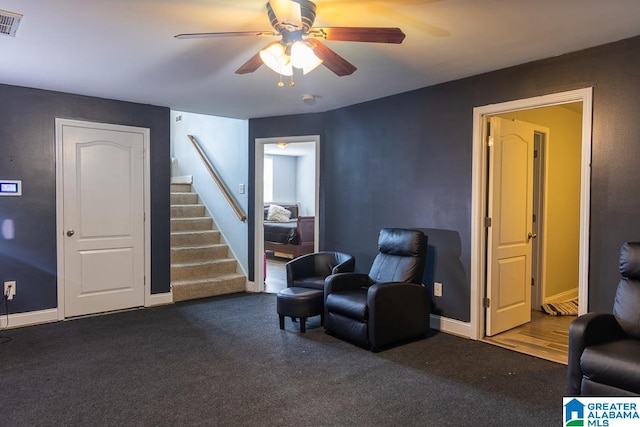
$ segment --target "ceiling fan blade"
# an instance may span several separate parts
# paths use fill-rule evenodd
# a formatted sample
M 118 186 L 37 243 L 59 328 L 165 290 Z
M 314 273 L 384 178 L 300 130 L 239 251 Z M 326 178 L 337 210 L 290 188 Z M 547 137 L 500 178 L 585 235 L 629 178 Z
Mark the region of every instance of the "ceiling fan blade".
M 327 40 L 365 42 L 382 43 L 387 43 L 400 44 L 405 39 L 406 35 L 398 28 L 372 27 L 323 27 L 321 28 L 314 28 L 310 30 L 309 35 L 318 38 L 322 38 Z
M 275 36 L 279 34 L 272 31 L 244 31 L 242 32 L 223 32 L 201 33 L 193 33 L 179 34 L 174 36 L 175 38 L 180 39 L 203 38 L 216 38 L 223 37 L 246 36 L 258 36 L 256 37 Z
M 340 76 L 350 75 L 357 70 L 357 68 L 335 52 L 317 40 L 311 39 L 306 40 L 311 47 L 315 55 L 323 61 L 323 65 L 337 75 Z
M 260 57 L 260 53 L 258 52 L 235 71 L 236 74 L 245 74 L 255 72 L 263 63 Z

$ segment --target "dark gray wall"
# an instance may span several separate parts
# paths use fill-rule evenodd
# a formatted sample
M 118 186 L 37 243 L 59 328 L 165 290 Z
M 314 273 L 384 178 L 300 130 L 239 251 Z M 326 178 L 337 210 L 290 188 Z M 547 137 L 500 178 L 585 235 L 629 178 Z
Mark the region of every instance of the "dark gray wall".
M 49 309 L 57 307 L 56 212 L 55 118 L 64 118 L 150 128 L 151 173 L 151 241 L 152 245 L 151 274 L 152 293 L 169 292 L 169 220 L 170 214 L 169 191 L 170 167 L 170 121 L 168 108 L 122 102 L 0 84 L 0 179 L 19 179 L 23 181 L 23 197 L 0 197 L 0 223 L 4 219 L 13 219 L 15 224 L 15 239 L 7 240 L 0 235 L 0 284 L 6 280 L 18 281 L 17 295 L 9 307 L 11 313 Z
M 305 115 L 256 119 L 249 122 L 250 147 L 255 138 L 317 133 L 321 134 L 322 218 L 320 234 L 321 248 L 345 251 L 356 255 L 358 271 L 367 271 L 376 253 L 376 241 L 379 228 L 391 226 L 421 228 L 429 235 L 429 260 L 432 270 L 424 274 L 430 284 L 434 280 L 445 283 L 444 296 L 434 301 L 434 312 L 450 318 L 469 321 L 470 283 L 472 128 L 472 112 L 474 107 L 587 87 L 594 87 L 589 282 L 589 311 L 610 311 L 618 279 L 617 263 L 620 245 L 627 240 L 640 240 L 640 230 L 637 219 L 640 209 L 640 200 L 633 190 L 640 181 L 640 169 L 635 165 L 640 157 L 640 127 L 636 116 L 640 113 L 640 36 L 615 43 L 439 85 L 316 115 L 310 122 Z M 250 175 L 254 163 L 250 158 Z M 254 248 L 250 237 L 249 248 Z

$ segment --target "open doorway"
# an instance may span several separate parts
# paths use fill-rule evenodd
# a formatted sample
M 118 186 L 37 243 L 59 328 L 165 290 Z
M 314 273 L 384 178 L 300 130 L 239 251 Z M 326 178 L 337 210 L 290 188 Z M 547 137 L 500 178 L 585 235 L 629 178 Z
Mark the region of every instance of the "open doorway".
M 591 89 L 575 91 L 478 108 L 474 109 L 474 194 L 472 234 L 472 327 L 471 334 L 473 339 L 482 339 L 531 322 L 532 317 L 538 320 L 542 304 L 562 302 L 577 299 L 580 314 L 587 311 L 589 172 L 591 136 Z M 506 167 L 503 175 L 496 175 L 495 161 L 500 161 L 500 136 L 491 134 L 502 126 L 506 129 L 501 137 L 514 139 L 502 160 Z M 499 216 L 514 207 L 520 216 L 515 219 L 506 216 L 503 222 Z M 529 123 L 521 130 L 514 130 L 512 123 Z M 496 282 L 496 277 L 508 277 L 507 283 Z M 538 164 L 536 176 L 533 160 L 534 151 Z M 530 149 L 531 163 L 527 167 L 527 154 Z M 500 188 L 499 182 L 507 182 L 506 190 Z M 511 252 L 520 244 L 520 253 Z M 509 240 L 500 233 L 511 233 Z M 510 287 L 516 278 L 519 285 Z M 504 200 L 500 202 L 499 190 Z M 501 238 L 503 245 L 496 243 Z
M 255 282 L 256 291 L 277 291 L 284 281 L 284 263 L 295 257 L 318 250 L 319 218 L 319 166 L 320 140 L 318 135 L 277 138 L 256 138 L 255 175 Z M 269 216 L 275 209 L 286 208 L 288 218 L 274 222 Z M 282 229 L 288 227 L 292 229 L 284 233 Z

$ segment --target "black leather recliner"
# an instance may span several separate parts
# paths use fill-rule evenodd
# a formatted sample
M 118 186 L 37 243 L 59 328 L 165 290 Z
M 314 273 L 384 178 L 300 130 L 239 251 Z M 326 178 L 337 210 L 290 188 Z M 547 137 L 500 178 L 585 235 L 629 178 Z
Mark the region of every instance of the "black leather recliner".
M 327 276 L 338 273 L 351 272 L 355 271 L 355 260 L 353 256 L 349 254 L 337 252 L 323 251 L 304 255 L 290 261 L 285 265 L 287 282 L 287 287 L 299 287 L 324 290 L 324 281 Z
M 327 332 L 373 351 L 378 351 L 391 345 L 413 339 L 426 337 L 429 331 L 430 299 L 428 289 L 421 283 L 426 260 L 427 238 L 421 231 L 402 229 L 386 228 L 381 230 L 378 242 L 378 253 L 368 274 L 356 273 L 345 273 L 328 276 L 324 283 L 325 299 L 325 312 L 324 325 Z
M 619 269 L 622 276 L 617 288 L 612 314 L 606 313 L 588 313 L 577 318 L 570 324 L 569 332 L 568 382 L 567 395 L 598 396 L 629 396 L 640 395 L 640 242 L 626 243 L 622 246 L 619 261 Z

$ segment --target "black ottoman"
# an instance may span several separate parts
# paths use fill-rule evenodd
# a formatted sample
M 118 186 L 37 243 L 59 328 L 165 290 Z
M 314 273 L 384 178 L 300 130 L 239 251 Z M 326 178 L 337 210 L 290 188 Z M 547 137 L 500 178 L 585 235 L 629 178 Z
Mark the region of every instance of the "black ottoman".
M 279 318 L 280 329 L 284 329 L 284 320 L 285 316 L 289 316 L 293 319 L 300 318 L 300 332 L 304 333 L 306 330 L 306 317 L 321 315 L 321 325 L 323 325 L 324 315 L 324 292 L 321 290 L 297 287 L 290 287 L 282 290 L 277 294 L 277 311 Z

